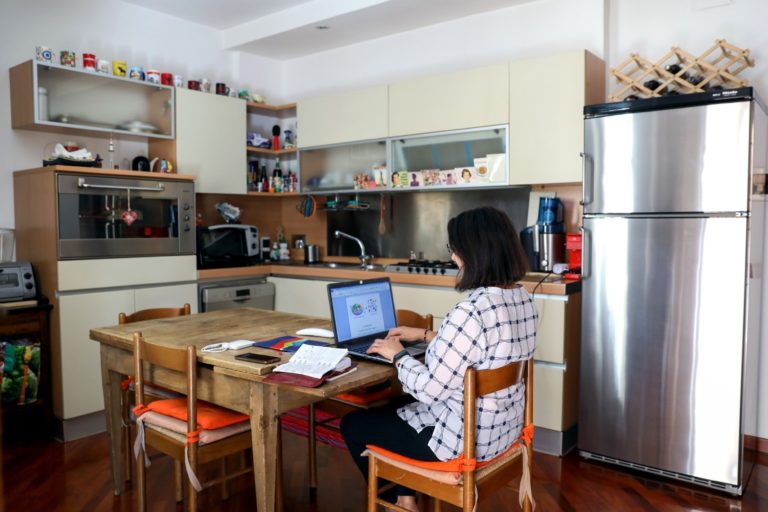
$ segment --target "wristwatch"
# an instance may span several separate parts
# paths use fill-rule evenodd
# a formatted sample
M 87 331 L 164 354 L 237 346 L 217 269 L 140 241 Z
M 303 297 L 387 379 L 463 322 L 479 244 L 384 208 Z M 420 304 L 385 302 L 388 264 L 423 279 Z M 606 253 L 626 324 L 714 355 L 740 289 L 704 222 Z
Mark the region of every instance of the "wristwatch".
M 392 364 L 395 365 L 402 358 L 409 355 L 409 353 L 407 350 L 403 349 L 394 356 L 392 360 Z

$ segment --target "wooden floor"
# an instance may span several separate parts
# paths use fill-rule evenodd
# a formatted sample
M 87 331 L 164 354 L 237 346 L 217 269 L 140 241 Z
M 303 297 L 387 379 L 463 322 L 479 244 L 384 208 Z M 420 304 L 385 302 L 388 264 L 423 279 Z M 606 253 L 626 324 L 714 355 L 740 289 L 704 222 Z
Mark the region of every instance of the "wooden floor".
M 768 511 L 768 455 L 760 455 L 746 492 L 742 499 L 614 468 L 610 466 L 583 461 L 575 453 L 559 458 L 536 453 L 534 457 L 534 493 L 538 511 L 688 511 L 695 510 L 732 511 Z M 5 442 L 2 455 L 0 511 L 133 511 L 133 494 L 130 488 L 120 497 L 113 496 L 106 435 L 102 434 L 65 444 L 54 442 Z M 320 444 L 318 449 L 320 479 L 317 500 L 311 502 L 307 488 L 307 472 L 305 464 L 306 438 L 284 433 L 285 510 L 289 512 L 362 511 L 366 505 L 363 480 L 345 451 Z M 173 500 L 172 465 L 168 459 L 162 457 L 155 460 L 149 470 L 149 510 L 158 512 L 179 510 Z M 255 510 L 252 483 L 248 477 L 242 477 L 228 500 L 223 501 L 215 488 L 206 491 L 201 500 L 201 510 L 232 511 Z M 506 489 L 494 496 L 486 497 L 477 508 L 482 512 L 518 510 L 516 493 Z

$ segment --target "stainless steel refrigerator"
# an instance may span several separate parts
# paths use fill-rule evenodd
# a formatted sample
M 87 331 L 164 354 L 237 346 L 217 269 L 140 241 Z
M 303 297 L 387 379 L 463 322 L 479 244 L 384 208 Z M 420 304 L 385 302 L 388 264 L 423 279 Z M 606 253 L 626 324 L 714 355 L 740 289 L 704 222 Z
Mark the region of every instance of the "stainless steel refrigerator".
M 585 107 L 581 386 L 578 444 L 581 455 L 741 495 L 752 468 L 744 456 L 744 434 L 756 435 L 757 369 L 762 293 L 766 150 L 768 120 L 765 109 L 749 88 L 734 90 L 591 106 Z

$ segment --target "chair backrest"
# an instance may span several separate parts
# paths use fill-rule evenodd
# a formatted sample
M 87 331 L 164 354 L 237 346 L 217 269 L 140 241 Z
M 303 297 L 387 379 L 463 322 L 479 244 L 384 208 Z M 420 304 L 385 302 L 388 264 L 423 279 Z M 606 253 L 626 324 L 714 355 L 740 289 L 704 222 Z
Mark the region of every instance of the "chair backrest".
M 140 332 L 134 332 L 133 336 L 134 356 L 134 373 L 136 400 L 136 404 L 144 404 L 144 363 L 182 373 L 186 376 L 187 392 L 188 431 L 191 432 L 197 429 L 197 400 L 196 396 L 197 380 L 197 368 L 196 347 L 191 345 L 186 347 L 165 347 L 147 343 Z
M 524 427 L 533 424 L 533 358 L 526 360 L 513 362 L 500 368 L 484 370 L 477 370 L 473 368 L 468 368 L 464 380 L 464 457 L 468 459 L 475 459 L 475 430 L 476 398 L 504 389 L 524 381 L 525 385 L 525 406 Z M 464 475 L 464 487 L 474 489 L 474 472 Z
M 119 325 L 141 321 L 180 316 L 191 315 L 191 309 L 190 304 L 186 303 L 180 308 L 154 308 L 141 310 L 127 316 L 124 312 L 119 313 Z
M 429 314 L 425 315 L 421 315 L 411 310 L 399 309 L 396 312 L 398 326 L 406 326 L 432 330 L 433 326 L 433 315 Z

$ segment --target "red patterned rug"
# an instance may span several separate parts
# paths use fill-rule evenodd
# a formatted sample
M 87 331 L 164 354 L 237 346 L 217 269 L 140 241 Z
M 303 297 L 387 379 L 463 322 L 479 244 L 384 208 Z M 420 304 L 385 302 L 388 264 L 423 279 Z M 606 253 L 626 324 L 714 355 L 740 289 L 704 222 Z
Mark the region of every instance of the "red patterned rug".
M 308 436 L 308 407 L 302 407 L 290 411 L 280 416 L 280 422 L 283 429 L 292 433 L 306 437 Z M 340 448 L 346 449 L 346 445 L 343 440 L 338 430 L 340 419 L 339 417 L 327 423 L 336 429 L 327 428 L 325 425 L 315 425 L 316 441 Z M 320 410 L 316 410 L 315 415 L 316 421 L 318 422 L 334 417 L 330 413 Z

